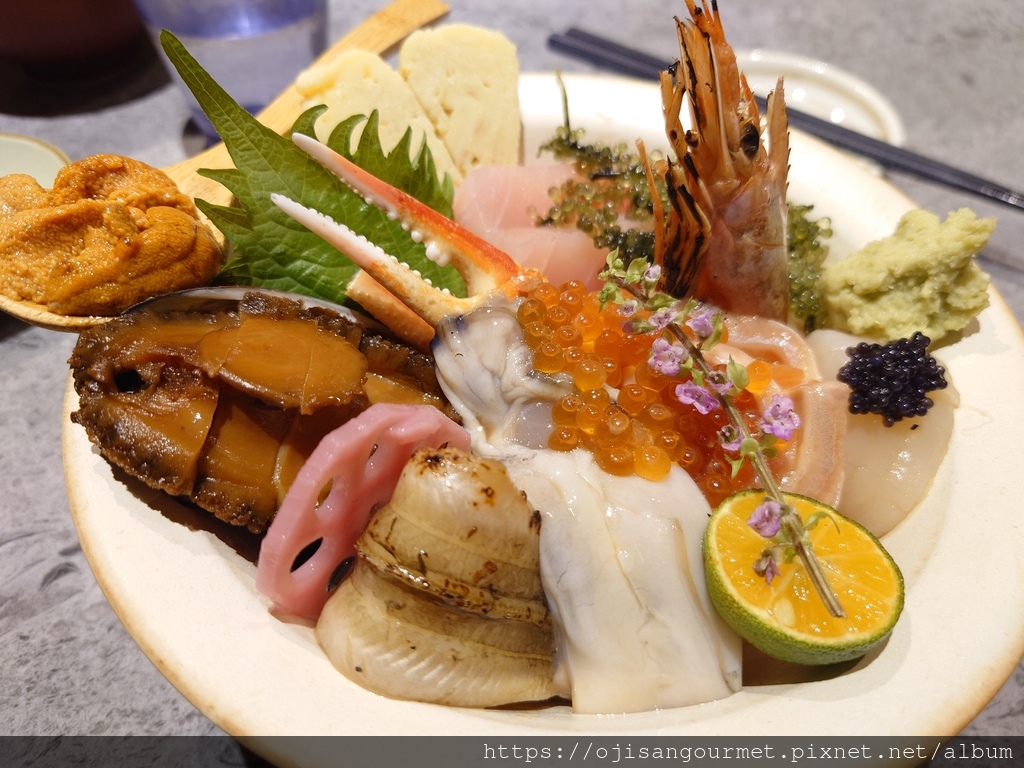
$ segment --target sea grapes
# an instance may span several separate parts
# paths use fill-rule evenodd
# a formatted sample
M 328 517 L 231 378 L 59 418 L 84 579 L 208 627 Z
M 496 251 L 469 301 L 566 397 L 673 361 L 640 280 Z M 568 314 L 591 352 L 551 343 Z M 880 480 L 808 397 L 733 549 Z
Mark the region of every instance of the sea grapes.
M 830 219 L 824 218 L 814 220 L 810 217 L 814 206 L 808 205 L 789 204 L 788 211 L 787 240 L 789 265 L 790 297 L 789 311 L 792 317 L 802 324 L 806 333 L 821 325 L 822 314 L 818 285 L 824 263 L 829 251 L 828 246 L 824 241 L 832 235 Z
M 625 143 L 609 146 L 586 142 L 584 130 L 572 128 L 566 115 L 565 122 L 541 148 L 541 152 L 549 152 L 557 159 L 574 162 L 577 175 L 552 191 L 552 207 L 538 217 L 539 224 L 547 226 L 574 226 L 590 237 L 598 248 L 616 250 L 627 264 L 637 257 L 653 261 L 655 235 L 651 229 L 654 206 L 650 182 L 638 154 L 629 152 Z M 812 219 L 812 205 L 791 204 L 788 208 L 787 244 L 790 286 L 790 314 L 808 332 L 821 324 L 821 308 L 817 283 L 829 250 L 826 241 L 832 235 L 829 218 Z M 667 193 L 663 174 L 654 174 L 656 193 L 667 207 Z M 623 222 L 633 222 L 636 226 L 623 228 Z
M 615 250 L 628 261 L 638 257 L 652 261 L 654 250 L 654 234 L 650 226 L 654 208 L 651 187 L 639 155 L 629 151 L 625 142 L 610 147 L 584 141 L 585 131 L 571 127 L 566 106 L 564 124 L 557 129 L 553 138 L 541 146 L 540 152 L 550 152 L 556 159 L 573 162 L 577 175 L 552 191 L 552 205 L 548 211 L 539 215 L 539 224 L 549 226 L 574 226 L 591 238 L 598 248 Z M 664 179 L 656 179 L 657 194 L 666 200 Z M 623 226 L 623 222 L 632 222 L 635 226 Z

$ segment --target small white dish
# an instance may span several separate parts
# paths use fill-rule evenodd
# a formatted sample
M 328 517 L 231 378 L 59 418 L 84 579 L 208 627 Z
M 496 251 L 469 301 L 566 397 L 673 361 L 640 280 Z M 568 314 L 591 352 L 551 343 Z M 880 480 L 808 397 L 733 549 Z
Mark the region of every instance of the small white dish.
M 43 187 L 50 188 L 58 171 L 64 166 L 70 163 L 70 159 L 58 148 L 44 141 L 23 135 L 7 133 L 0 133 L 0 176 L 18 173 L 32 176 Z
M 902 121 L 892 103 L 865 81 L 829 63 L 793 54 L 757 49 L 737 53 L 737 61 L 755 95 L 765 97 L 775 88 L 778 78 L 783 76 L 787 107 L 794 109 L 897 146 L 904 145 L 906 135 Z
M 50 189 L 59 170 L 71 162 L 67 155 L 60 149 L 42 140 L 18 134 L 0 133 L 0 177 L 12 174 L 26 174 L 33 177 L 43 188 Z M 45 306 L 0 295 L 0 310 L 31 324 L 54 330 L 73 331 L 96 324 L 107 319 L 93 316 L 79 316 L 59 315 L 48 310 Z

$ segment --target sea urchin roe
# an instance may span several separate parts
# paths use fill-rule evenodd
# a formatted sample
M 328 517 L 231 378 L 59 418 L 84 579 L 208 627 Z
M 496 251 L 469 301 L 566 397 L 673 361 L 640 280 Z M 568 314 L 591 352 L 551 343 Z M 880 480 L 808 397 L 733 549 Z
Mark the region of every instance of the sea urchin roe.
M 50 311 L 65 315 L 113 315 L 149 297 L 209 283 L 219 268 L 224 256 L 219 244 L 198 217 L 196 207 L 163 172 L 137 161 L 114 155 L 97 155 L 66 166 L 58 173 L 52 189 L 46 190 L 28 175 L 14 174 L 0 178 L 0 292 L 13 299 L 45 305 Z
M 944 376 L 945 371 L 927 351 L 930 341 L 928 337 L 917 332 L 911 338 L 897 340 L 884 345 L 863 342 L 847 350 L 850 360 L 840 368 L 836 378 L 850 386 L 849 411 L 855 414 L 873 413 L 881 415 L 887 427 L 902 419 L 925 415 L 933 403 L 927 393 L 948 386 Z
M 673 390 L 680 380 L 659 373 L 646 363 L 656 334 L 632 334 L 623 332 L 624 316 L 614 304 L 601 310 L 595 294 L 583 292 L 574 282 L 556 288 L 543 282 L 528 288 L 517 312 L 528 344 L 534 351 L 534 368 L 540 372 L 571 377 L 575 390 L 555 403 L 551 412 L 555 426 L 547 444 L 551 449 L 568 451 L 579 447 L 591 451 L 600 467 L 615 475 L 634 474 L 653 481 L 665 479 L 674 463 L 682 466 L 702 488 L 712 506 L 731 493 L 754 485 L 754 475 L 747 464 L 734 476 L 718 435 L 726 417 L 721 411 L 705 417 L 677 400 Z M 759 420 L 757 396 L 767 390 L 775 377 L 784 377 L 792 372 L 757 360 L 751 364 L 752 387 L 734 396 L 734 401 L 752 430 Z M 619 390 L 613 403 L 609 387 Z M 563 347 L 559 339 L 572 343 Z

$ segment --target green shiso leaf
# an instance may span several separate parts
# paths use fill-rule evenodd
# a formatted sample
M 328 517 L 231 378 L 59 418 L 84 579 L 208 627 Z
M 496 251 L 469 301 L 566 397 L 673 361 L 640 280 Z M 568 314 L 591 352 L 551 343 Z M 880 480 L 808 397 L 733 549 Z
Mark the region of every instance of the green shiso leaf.
M 237 206 L 219 206 L 197 199 L 197 205 L 223 233 L 232 246 L 232 255 L 215 282 L 293 291 L 342 303 L 348 282 L 358 269 L 347 257 L 280 211 L 270 200 L 271 193 L 281 193 L 344 224 L 421 273 L 438 288 L 447 288 L 457 296 L 466 296 L 464 281 L 452 267 L 440 267 L 426 257 L 424 244 L 414 242 L 401 225 L 367 202 L 290 141 L 262 125 L 225 92 L 172 34 L 164 30 L 160 39 L 166 54 L 222 138 L 236 168 L 227 170 L 202 169 L 199 174 L 219 182 L 235 195 Z M 327 144 L 368 171 L 413 196 L 444 215 L 451 216 L 453 185 L 448 175 L 439 183 L 432 156 L 424 143 L 410 161 L 411 130 L 389 154 L 380 145 L 376 112 L 367 117 L 356 116 L 341 123 L 332 133 Z M 325 107 L 317 107 L 302 113 L 290 131 L 313 136 L 313 124 Z M 357 143 L 352 140 L 359 125 L 364 127 Z

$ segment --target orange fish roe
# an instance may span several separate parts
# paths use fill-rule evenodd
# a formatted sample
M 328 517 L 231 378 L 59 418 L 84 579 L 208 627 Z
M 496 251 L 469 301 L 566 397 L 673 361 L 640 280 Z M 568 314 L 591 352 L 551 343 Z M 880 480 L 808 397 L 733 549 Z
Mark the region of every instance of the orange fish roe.
M 762 394 L 766 391 L 770 384 L 772 379 L 772 369 L 770 364 L 761 360 L 756 360 L 747 366 L 747 370 L 749 381 L 747 387 L 748 391 L 758 394 Z
M 554 430 L 549 439 L 549 447 L 556 450 L 589 449 L 602 469 L 618 476 L 634 474 L 653 481 L 665 479 L 673 463 L 681 465 L 694 479 L 713 507 L 733 492 L 754 486 L 757 478 L 747 462 L 733 478 L 729 455 L 720 444 L 718 433 L 729 419 L 721 408 L 705 416 L 691 406 L 680 403 L 674 394 L 679 379 L 662 375 L 646 364 L 656 333 L 630 334 L 623 332 L 624 316 L 615 304 L 602 309 L 596 295 L 574 281 L 558 287 L 539 281 L 525 288 L 518 312 L 527 344 L 534 350 L 534 368 L 548 374 L 565 373 L 572 377 L 576 391 L 561 398 L 553 407 Z M 732 399 L 754 435 L 761 415 L 758 397 L 768 389 L 773 379 L 795 380 L 801 371 L 754 360 L 748 368 L 749 386 Z M 606 386 L 618 389 L 617 403 L 612 401 Z

